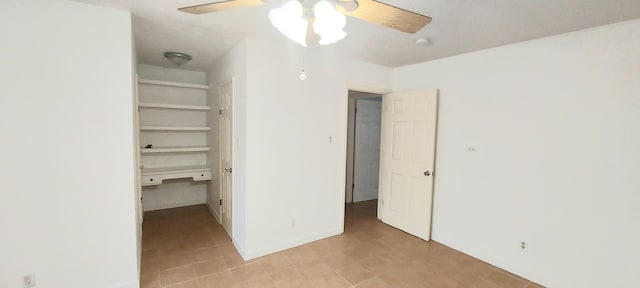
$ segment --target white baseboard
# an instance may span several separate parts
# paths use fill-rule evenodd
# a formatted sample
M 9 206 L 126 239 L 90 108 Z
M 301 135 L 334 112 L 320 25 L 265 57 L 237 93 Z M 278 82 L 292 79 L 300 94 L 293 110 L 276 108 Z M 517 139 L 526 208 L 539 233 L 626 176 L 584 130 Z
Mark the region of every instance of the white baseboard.
M 234 240 L 234 244 L 244 260 L 249 260 L 267 255 L 278 252 L 295 247 L 312 242 L 333 236 L 338 235 L 342 233 L 341 229 L 335 229 L 337 230 L 326 231 L 326 232 L 304 237 L 299 238 L 289 241 L 277 243 L 264 248 L 247 251 L 242 251 L 238 247 Z
M 532 281 L 537 281 L 536 279 L 532 279 L 531 274 L 527 270 L 522 267 L 518 265 L 514 265 L 514 263 L 510 263 L 499 257 L 488 255 L 479 255 L 482 253 L 475 253 L 472 249 L 468 249 L 465 245 L 453 239 L 453 237 L 449 237 L 445 235 L 433 233 L 431 238 L 432 240 L 458 251 L 480 260 L 487 263 L 505 270 L 509 272 Z
M 232 242 L 234 246 L 242 258 L 246 261 L 251 259 L 253 258 L 248 258 L 246 257 L 246 253 L 244 249 L 238 245 L 238 243 L 234 240 L 236 239 L 232 239 Z
M 175 202 L 166 203 L 154 204 L 147 204 L 143 205 L 143 211 L 149 211 L 165 209 L 172 208 L 188 206 L 203 204 L 207 204 L 205 199 L 194 199 L 194 200 Z
M 473 257 L 490 264 L 499 267 L 500 261 L 494 261 L 497 259 L 487 259 L 484 257 L 479 257 L 474 253 L 468 249 L 465 249 L 465 245 L 456 241 L 452 238 L 442 234 L 432 233 L 431 238 L 434 241 L 444 245 L 450 248 L 458 251 Z
M 137 279 L 135 280 L 124 283 L 111 286 L 113 288 L 139 288 L 140 286 L 140 281 Z
M 217 223 L 221 224 L 221 220 L 220 217 L 219 212 L 216 211 L 213 207 L 211 203 L 207 202 L 207 206 L 209 210 L 214 217 L 216 219 Z

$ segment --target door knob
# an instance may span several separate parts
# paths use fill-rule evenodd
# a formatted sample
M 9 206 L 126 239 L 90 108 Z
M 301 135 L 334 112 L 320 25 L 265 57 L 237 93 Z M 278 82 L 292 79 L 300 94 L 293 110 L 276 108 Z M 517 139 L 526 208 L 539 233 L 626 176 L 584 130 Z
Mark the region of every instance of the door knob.
M 224 170 L 227 172 L 232 173 L 232 168 L 225 168 Z
M 424 172 L 425 177 L 426 176 L 430 176 L 431 175 L 430 170 L 429 172 L 428 170 Z

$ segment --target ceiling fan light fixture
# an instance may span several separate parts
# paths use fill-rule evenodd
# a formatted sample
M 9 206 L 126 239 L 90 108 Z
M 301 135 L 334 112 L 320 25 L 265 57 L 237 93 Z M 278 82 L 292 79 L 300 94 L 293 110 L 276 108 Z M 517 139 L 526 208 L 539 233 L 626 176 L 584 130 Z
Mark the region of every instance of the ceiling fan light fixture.
M 165 52 L 163 56 L 169 60 L 169 61 L 173 63 L 178 67 L 179 67 L 184 64 L 191 60 L 193 58 L 189 55 L 184 53 L 178 52 Z
M 269 17 L 271 24 L 279 30 L 285 36 L 295 42 L 305 47 L 307 46 L 306 40 L 307 26 L 308 20 L 304 18 L 304 8 L 300 2 L 296 0 L 290 0 L 281 7 L 272 9 L 269 13 Z
M 314 31 L 317 34 L 321 37 L 319 44 L 322 45 L 330 45 L 344 39 L 347 34 L 343 29 L 346 25 L 346 19 L 345 15 L 340 13 L 336 10 L 334 5 L 325 0 L 319 0 L 314 6 L 314 10 L 315 20 L 313 25 Z
M 307 47 L 307 40 L 316 43 L 314 37 L 307 38 L 314 33 L 320 36 L 319 45 L 327 45 L 335 43 L 345 38 L 347 34 L 343 29 L 346 25 L 346 16 L 336 10 L 336 1 L 319 0 L 314 3 L 313 2 L 297 0 L 288 0 L 282 7 L 271 9 L 269 13 L 269 17 L 271 24 L 279 30 L 283 35 L 302 46 Z M 312 22 L 313 31 L 307 32 L 310 28 Z M 313 6 L 303 6 L 313 4 Z

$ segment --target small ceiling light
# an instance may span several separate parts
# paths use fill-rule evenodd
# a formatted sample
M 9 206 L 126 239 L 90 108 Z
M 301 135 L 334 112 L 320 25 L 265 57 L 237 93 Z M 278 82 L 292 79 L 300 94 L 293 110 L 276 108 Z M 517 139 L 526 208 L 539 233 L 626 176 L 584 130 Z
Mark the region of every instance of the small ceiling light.
M 184 64 L 191 60 L 193 58 L 189 55 L 184 53 L 178 52 L 165 52 L 163 56 L 173 63 L 178 67 L 179 67 Z

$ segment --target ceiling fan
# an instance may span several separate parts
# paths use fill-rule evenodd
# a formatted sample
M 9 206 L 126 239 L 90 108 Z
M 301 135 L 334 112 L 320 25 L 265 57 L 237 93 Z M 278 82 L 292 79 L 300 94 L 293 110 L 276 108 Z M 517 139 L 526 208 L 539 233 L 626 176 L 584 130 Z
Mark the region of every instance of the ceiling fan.
M 273 25 L 289 38 L 304 46 L 307 41 L 313 42 L 317 41 L 312 37 L 321 36 L 320 44 L 326 45 L 336 42 L 343 38 L 346 34 L 342 29 L 345 23 L 343 14 L 393 29 L 412 34 L 416 33 L 432 21 L 430 17 L 380 2 L 373 0 L 229 0 L 179 8 L 178 11 L 194 14 L 203 14 L 239 8 L 257 6 L 265 4 L 283 4 L 281 8 L 272 9 L 269 16 Z M 290 17 L 292 13 L 296 15 L 295 19 L 286 19 L 285 23 L 280 23 L 278 16 L 284 15 Z M 326 36 L 321 31 L 332 30 L 333 35 Z M 318 35 L 310 32 L 313 28 Z M 301 19 L 305 23 L 300 23 Z

